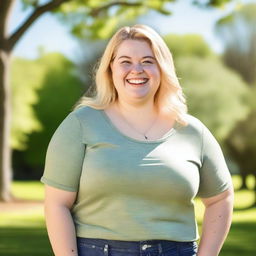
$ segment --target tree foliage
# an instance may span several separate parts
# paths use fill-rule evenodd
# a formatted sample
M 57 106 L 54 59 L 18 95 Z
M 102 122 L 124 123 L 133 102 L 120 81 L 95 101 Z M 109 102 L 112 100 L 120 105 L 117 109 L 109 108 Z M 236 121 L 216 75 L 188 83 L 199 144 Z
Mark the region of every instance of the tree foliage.
M 34 61 L 18 58 L 13 60 L 12 67 L 11 76 L 12 98 L 12 119 L 11 142 L 12 149 L 25 150 L 29 134 L 35 131 L 39 131 L 43 128 L 37 119 L 33 107 L 38 101 L 38 96 L 37 91 L 42 84 L 44 74 L 44 70 Z
M 252 84 L 256 83 L 256 20 L 256 4 L 249 4 L 243 6 L 231 14 L 219 20 L 217 24 L 216 29 L 225 46 L 224 54 L 223 55 L 223 59 L 227 66 L 237 71 L 243 78 L 248 84 Z
M 163 37 L 165 41 L 172 53 L 174 57 L 175 60 L 176 57 L 183 56 L 192 56 L 205 57 L 209 56 L 214 55 L 208 45 L 204 40 L 201 35 L 195 34 L 188 34 L 182 35 L 172 34 L 168 34 Z
M 60 6 L 55 12 L 61 20 L 68 24 L 72 33 L 81 38 L 104 39 L 109 37 L 113 31 L 129 22 L 133 23 L 135 18 L 144 14 L 149 10 L 155 11 L 164 15 L 170 15 L 171 12 L 168 8 L 167 4 L 178 0 L 128 0 L 124 1 L 106 0 L 80 0 L 78 1 L 68 1 Z M 214 8 L 222 7 L 232 0 L 210 0 L 206 2 L 198 1 L 194 0 L 192 3 L 200 7 L 216 7 Z
M 32 166 L 39 165 L 43 166 L 46 148 L 53 133 L 60 123 L 71 110 L 75 103 L 82 94 L 83 90 L 83 85 L 75 73 L 74 64 L 69 60 L 60 54 L 55 53 L 46 55 L 39 59 L 40 65 L 44 67 L 45 73 L 44 79 L 42 82 L 41 88 L 38 92 L 39 101 L 34 108 L 38 119 L 42 123 L 43 129 L 41 132 L 35 132 L 30 136 L 26 158 L 27 162 Z M 38 151 L 34 150 L 38 145 L 39 143 L 42 150 Z
M 76 36 L 82 38 L 101 39 L 108 38 L 114 30 L 130 21 L 131 22 L 137 17 L 146 13 L 147 11 L 152 10 L 156 11 L 164 15 L 169 15 L 170 13 L 166 7 L 167 2 L 173 2 L 173 0 L 146 0 L 142 1 L 136 0 L 121 1 L 105 0 L 82 0 L 78 1 L 68 1 L 55 10 L 55 14 L 69 27 L 71 32 Z
M 188 102 L 189 112 L 196 116 L 205 123 L 214 134 L 219 141 L 223 142 L 237 122 L 244 119 L 248 113 L 248 105 L 246 101 L 248 98 L 248 90 L 245 84 L 237 74 L 231 71 L 224 66 L 219 59 L 215 58 L 182 57 L 182 58 L 177 59 L 176 64 L 179 78 Z
M 75 65 L 62 55 L 57 53 L 53 53 L 42 56 L 36 60 L 31 60 L 25 65 L 21 67 L 21 70 L 33 66 L 35 70 L 40 70 L 42 79 L 41 79 L 36 76 L 30 79 L 32 84 L 37 84 L 38 88 L 36 92 L 38 98 L 37 103 L 33 106 L 34 120 L 40 123 L 42 129 L 31 131 L 26 143 L 26 148 L 22 148 L 23 152 L 15 152 L 14 158 L 15 166 L 15 176 L 19 177 L 23 171 L 23 175 L 28 175 L 28 172 L 34 178 L 37 174 L 37 178 L 41 173 L 45 158 L 46 149 L 52 135 L 60 123 L 71 110 L 76 101 L 82 94 L 82 90 L 83 86 L 74 71 Z M 19 75 L 23 82 L 26 80 L 26 73 Z M 33 167 L 35 172 L 37 168 L 39 168 L 38 173 L 30 173 Z M 23 95 L 19 93 L 19 97 L 23 98 Z M 31 117 L 27 116 L 29 122 Z M 17 111 L 15 107 L 13 112 Z M 14 139 L 18 141 L 19 137 Z M 32 86 L 30 90 L 34 90 Z M 26 119 L 26 115 L 22 116 Z M 26 169 L 22 168 L 26 165 Z

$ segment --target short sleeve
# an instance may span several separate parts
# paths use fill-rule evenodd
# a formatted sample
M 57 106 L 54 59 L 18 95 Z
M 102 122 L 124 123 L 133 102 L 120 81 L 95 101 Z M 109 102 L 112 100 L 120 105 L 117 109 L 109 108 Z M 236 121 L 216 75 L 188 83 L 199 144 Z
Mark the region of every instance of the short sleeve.
M 202 166 L 200 169 L 200 183 L 199 190 L 197 195 L 200 197 L 209 197 L 214 196 L 226 190 L 232 186 L 232 182 L 230 173 L 226 164 L 225 159 L 219 144 L 209 130 L 203 125 L 202 138 L 202 147 L 201 156 Z
M 41 181 L 42 183 L 61 189 L 74 192 L 78 190 L 79 183 L 82 167 L 85 151 L 86 146 L 87 145 L 83 144 L 81 127 L 80 122 L 76 116 L 74 112 L 72 112 L 64 119 L 55 132 L 52 137 L 49 144 L 46 155 L 44 172 Z

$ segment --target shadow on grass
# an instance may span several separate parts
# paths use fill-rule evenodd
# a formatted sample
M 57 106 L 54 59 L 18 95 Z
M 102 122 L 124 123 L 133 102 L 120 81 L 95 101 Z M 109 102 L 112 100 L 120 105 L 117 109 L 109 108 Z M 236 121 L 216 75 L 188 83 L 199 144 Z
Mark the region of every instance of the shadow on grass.
M 50 244 L 48 238 L 46 230 L 44 227 L 29 227 L 31 228 L 23 227 L 1 227 L 0 232 L 0 255 L 7 256 L 53 256 Z
M 256 249 L 255 245 L 256 237 L 256 223 L 254 222 L 237 222 L 232 224 L 230 232 L 222 250 L 219 256 L 239 256 L 237 255 L 249 256 L 256 255 Z

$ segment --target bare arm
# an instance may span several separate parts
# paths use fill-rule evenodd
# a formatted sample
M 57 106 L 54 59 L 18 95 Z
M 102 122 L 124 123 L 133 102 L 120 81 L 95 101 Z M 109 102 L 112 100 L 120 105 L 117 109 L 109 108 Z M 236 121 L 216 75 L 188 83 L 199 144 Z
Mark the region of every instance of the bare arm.
M 75 229 L 70 211 L 71 208 L 76 198 L 76 192 L 70 192 L 54 188 L 45 184 L 45 214 L 47 229 L 49 237 L 55 256 L 78 256 L 77 250 L 76 237 Z
M 231 224 L 233 207 L 234 195 L 233 188 L 230 188 L 222 193 L 212 197 L 208 198 L 202 198 L 202 202 L 203 202 L 205 206 L 205 210 L 203 222 L 202 233 L 198 251 L 198 256 L 217 256 L 219 253 L 229 230 Z

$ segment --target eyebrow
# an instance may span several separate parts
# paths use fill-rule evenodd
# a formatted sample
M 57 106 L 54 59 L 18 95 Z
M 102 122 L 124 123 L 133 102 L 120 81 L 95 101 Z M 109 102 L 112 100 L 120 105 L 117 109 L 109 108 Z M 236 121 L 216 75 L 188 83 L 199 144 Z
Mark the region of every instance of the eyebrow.
M 155 59 L 155 57 L 151 56 L 145 56 L 143 57 L 142 58 L 142 59 L 149 58 L 153 59 L 154 61 Z M 123 55 L 125 56 L 121 56 L 117 59 L 125 58 L 127 58 L 131 59 L 131 57 L 127 56 Z

